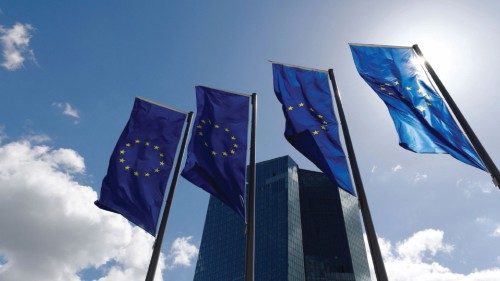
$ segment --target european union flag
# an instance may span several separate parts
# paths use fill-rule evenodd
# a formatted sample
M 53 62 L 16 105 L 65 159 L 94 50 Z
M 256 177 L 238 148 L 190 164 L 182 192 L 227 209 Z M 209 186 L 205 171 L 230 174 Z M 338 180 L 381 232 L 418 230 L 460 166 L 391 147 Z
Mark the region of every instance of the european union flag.
M 459 160 L 482 170 L 486 170 L 485 166 L 478 155 L 456 123 L 442 99 L 429 79 L 417 55 L 411 47 L 395 47 L 364 45 L 350 45 L 356 67 L 360 75 L 371 87 L 385 103 L 393 120 L 400 139 L 400 146 L 408 150 L 419 153 L 447 153 Z
M 154 236 L 156 231 L 160 210 L 162 206 L 166 184 L 171 171 L 184 124 L 187 115 L 142 99 L 136 98 L 130 118 L 118 140 L 110 159 L 108 171 L 102 183 L 100 198 L 95 203 L 99 208 L 120 214 L 130 221 Z
M 196 86 L 197 114 L 188 149 L 186 162 L 182 176 L 194 184 L 208 192 L 223 202 L 245 219 L 245 182 L 247 147 L 247 140 L 249 117 L 249 108 L 250 96 L 235 94 L 200 86 Z
M 342 148 L 339 136 L 339 128 L 334 111 L 327 72 L 323 72 L 288 66 L 273 63 L 274 90 L 278 99 L 281 103 L 286 120 L 286 127 L 284 135 L 288 142 L 311 161 L 335 183 L 348 192 L 355 196 L 348 168 L 346 157 Z

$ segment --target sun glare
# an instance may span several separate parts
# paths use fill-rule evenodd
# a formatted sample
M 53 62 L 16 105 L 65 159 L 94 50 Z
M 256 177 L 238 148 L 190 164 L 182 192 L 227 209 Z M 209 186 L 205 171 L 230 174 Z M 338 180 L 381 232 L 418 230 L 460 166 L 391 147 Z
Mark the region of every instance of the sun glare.
M 424 64 L 425 60 L 431 64 L 438 74 L 441 73 L 444 75 L 451 75 L 454 70 L 454 66 L 460 61 L 456 59 L 456 53 L 453 46 L 447 45 L 440 41 L 436 40 L 422 40 L 419 45 L 420 49 L 421 49 L 425 59 L 419 57 L 419 63 Z

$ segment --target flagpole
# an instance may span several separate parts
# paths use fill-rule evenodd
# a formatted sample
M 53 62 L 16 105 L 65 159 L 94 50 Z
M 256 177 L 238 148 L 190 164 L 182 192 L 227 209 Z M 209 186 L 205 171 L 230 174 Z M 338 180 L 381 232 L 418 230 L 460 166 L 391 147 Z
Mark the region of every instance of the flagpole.
M 424 57 L 422 52 L 416 43 L 412 47 L 416 54 L 423 59 L 425 68 L 429 73 L 436 84 L 451 110 L 460 124 L 465 133 L 472 144 L 474 148 L 481 158 L 492 177 L 493 182 L 496 186 L 500 188 L 500 173 L 497 167 L 485 149 L 456 104 L 440 79 L 428 61 Z
M 351 169 L 357 193 L 364 224 L 367 235 L 368 242 L 374 266 L 376 277 L 378 281 L 388 281 L 388 279 L 378 241 L 368 204 L 361 177 L 356 158 L 351 139 L 343 108 L 340 96 L 334 75 L 333 69 L 329 69 L 328 72 L 332 85 L 341 124 L 349 159 Z
M 246 246 L 245 277 L 245 281 L 254 281 L 255 255 L 255 200 L 256 178 L 256 163 L 255 152 L 256 128 L 257 98 L 257 94 L 253 93 L 251 97 L 252 108 L 251 125 L 250 156 L 250 160 L 248 176 L 247 198 L 246 215 L 247 220 L 246 225 Z
M 153 246 L 153 250 L 145 281 L 153 281 L 155 274 L 158 262 L 166 227 L 174 193 L 184 153 L 190 128 L 193 112 L 189 112 L 187 116 L 186 123 L 187 124 L 184 133 L 180 149 L 172 179 L 170 186 L 161 220 L 160 227 Z

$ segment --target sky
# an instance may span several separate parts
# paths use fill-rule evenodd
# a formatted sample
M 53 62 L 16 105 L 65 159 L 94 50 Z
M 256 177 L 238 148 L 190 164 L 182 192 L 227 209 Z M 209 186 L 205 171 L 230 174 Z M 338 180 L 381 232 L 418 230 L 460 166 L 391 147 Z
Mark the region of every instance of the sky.
M 0 1 L 0 280 L 143 280 L 150 255 L 153 238 L 118 215 L 100 210 L 94 206 L 111 152 L 129 116 L 135 96 L 140 96 L 187 111 L 195 109 L 195 85 L 203 85 L 258 95 L 257 162 L 289 154 L 304 169 L 318 169 L 284 140 L 284 118 L 273 90 L 270 60 L 323 69 L 334 68 L 373 218 L 390 280 L 500 280 L 500 190 L 494 187 L 488 174 L 459 162 L 447 155 L 420 155 L 402 149 L 386 107 L 356 72 L 348 46 L 349 42 L 408 46 L 417 43 L 446 86 L 493 160 L 500 164 L 500 141 L 496 77 L 500 70 L 500 57 L 496 54 L 500 39 L 499 5 L 497 1 L 230 1 L 146 1 Z M 209 195 L 181 178 L 175 194 L 156 280 L 192 281 Z

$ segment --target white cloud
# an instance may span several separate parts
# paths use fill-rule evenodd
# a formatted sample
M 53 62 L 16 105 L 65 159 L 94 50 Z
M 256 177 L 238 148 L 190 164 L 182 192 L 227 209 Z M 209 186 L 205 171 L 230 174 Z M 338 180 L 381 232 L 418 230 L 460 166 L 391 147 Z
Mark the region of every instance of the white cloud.
M 169 268 L 184 267 L 188 267 L 192 265 L 194 261 L 198 254 L 199 250 L 195 245 L 191 243 L 192 235 L 187 237 L 179 237 L 174 240 L 171 247 L 170 252 L 168 256 L 169 264 Z
M 498 225 L 492 233 L 491 235 L 494 237 L 500 237 L 500 225 Z
M 500 237 L 500 224 L 499 224 L 492 219 L 491 218 L 483 217 L 477 217 L 475 221 L 483 227 L 486 228 L 489 233 L 490 236 L 495 237 Z
M 490 218 L 484 217 L 477 217 L 475 220 L 476 222 L 480 224 L 487 225 L 492 223 L 492 220 Z
M 33 29 L 32 25 L 26 24 L 16 23 L 10 28 L 6 28 L 0 25 L 0 42 L 2 46 L 2 50 L 4 61 L 1 65 L 8 70 L 13 71 L 18 69 L 22 67 L 25 60 L 26 56 L 34 61 L 34 53 L 29 47 L 30 40 L 32 36 L 31 33 Z
M 415 261 L 422 261 L 423 257 L 427 254 L 434 256 L 439 252 L 450 252 L 453 250 L 453 246 L 443 243 L 444 232 L 440 230 L 426 229 L 427 230 L 420 231 L 416 233 L 409 238 L 401 242 L 397 243 L 397 252 L 398 256 L 404 259 L 409 259 Z
M 97 198 L 97 194 L 91 187 L 82 185 L 75 181 L 75 176 L 85 171 L 84 159 L 75 151 L 70 149 L 54 149 L 47 146 L 35 145 L 25 139 L 0 145 L 0 226 L 0 255 L 6 263 L 0 266 L 0 281 L 43 281 L 62 280 L 77 281 L 81 280 L 77 273 L 83 269 L 91 267 L 101 267 L 109 261 L 113 261 L 99 281 L 132 280 L 144 280 L 151 253 L 151 248 L 154 238 L 138 227 L 132 227 L 122 216 L 101 210 L 92 204 Z M 162 280 L 161 272 L 165 267 L 165 259 L 162 254 L 155 281 Z
M 44 143 L 51 141 L 51 138 L 45 134 L 42 134 L 33 132 L 29 132 L 28 134 L 23 136 L 22 139 L 27 141 L 31 143 L 39 144 Z
M 444 242 L 444 231 L 433 229 L 425 229 L 414 234 L 409 238 L 394 244 L 384 238 L 379 238 L 379 242 L 385 265 L 389 279 L 393 281 L 412 281 L 416 280 L 423 281 L 493 281 L 500 280 L 500 267 L 481 270 L 476 270 L 468 274 L 455 273 L 451 269 L 432 260 L 438 253 L 452 253 L 453 246 Z M 370 259 L 370 267 L 372 276 L 375 276 L 372 263 Z
M 80 117 L 79 112 L 75 107 L 70 104 L 66 102 L 62 103 L 53 103 L 52 105 L 62 110 L 62 114 L 63 114 L 72 118 L 77 122 Z
M 475 193 L 479 191 L 480 192 L 484 194 L 488 194 L 492 192 L 495 188 L 494 184 L 490 181 L 475 181 L 467 180 L 462 178 L 458 180 L 457 179 L 456 186 L 462 188 L 464 193 L 466 197 L 470 197 Z
M 403 167 L 399 164 L 396 165 L 391 168 L 393 172 L 396 172 L 402 169 Z
M 427 174 L 422 174 L 418 172 L 415 175 L 414 179 L 413 180 L 415 183 L 420 181 L 425 180 L 429 177 L 428 176 Z

